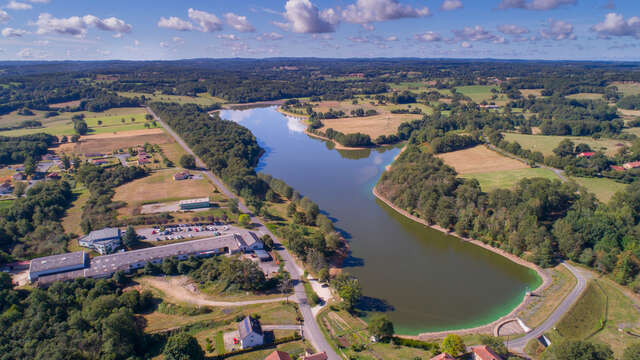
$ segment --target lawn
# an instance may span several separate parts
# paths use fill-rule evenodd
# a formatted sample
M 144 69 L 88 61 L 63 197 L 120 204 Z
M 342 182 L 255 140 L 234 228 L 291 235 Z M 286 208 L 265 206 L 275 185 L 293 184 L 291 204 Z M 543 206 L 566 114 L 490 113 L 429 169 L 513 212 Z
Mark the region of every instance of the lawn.
M 576 181 L 579 185 L 583 186 L 590 192 L 596 195 L 599 200 L 605 203 L 609 201 L 616 192 L 622 191 L 629 185 L 613 181 L 615 180 L 604 178 L 593 178 L 575 177 L 571 177 L 571 179 Z
M 82 219 L 83 208 L 89 198 L 90 194 L 86 188 L 82 187 L 76 187 L 73 191 L 73 197 L 74 199 L 71 207 L 67 211 L 61 222 L 65 232 L 79 235 L 83 234 L 80 224 Z M 80 249 L 77 245 L 77 240 L 71 240 L 71 242 L 68 246 L 68 251 L 76 251 Z
M 134 210 L 140 205 L 155 202 L 175 201 L 177 200 L 202 197 L 207 197 L 213 193 L 214 187 L 206 178 L 195 180 L 196 179 L 178 181 L 173 179 L 173 175 L 183 169 L 178 168 L 174 168 L 155 171 L 146 177 L 132 181 L 117 188 L 113 201 L 123 201 L 127 202 L 127 206 L 119 209 L 119 213 L 123 215 L 133 215 Z
M 462 175 L 522 169 L 529 169 L 528 165 L 522 162 L 502 155 L 495 151 L 489 149 L 485 146 L 479 145 L 475 147 L 436 155 L 446 163 L 446 164 L 455 168 L 458 173 Z
M 486 192 L 500 188 L 513 188 L 521 180 L 525 178 L 532 178 L 537 177 L 546 178 L 552 180 L 556 180 L 559 178 L 551 170 L 544 168 L 523 168 L 525 169 L 520 169 L 501 171 L 496 171 L 480 173 L 474 173 L 461 176 L 465 178 L 473 178 L 479 181 L 482 190 Z
M 0 209 L 5 209 L 11 207 L 14 201 L 13 199 L 9 199 L 7 200 L 0 200 Z
M 161 145 L 165 144 L 174 143 L 173 138 L 168 135 L 160 128 L 150 129 L 125 131 L 121 131 L 116 133 L 106 133 L 89 135 L 81 137 L 80 141 L 76 143 L 69 143 L 63 144 L 56 149 L 56 153 L 73 153 L 77 154 L 98 153 L 109 153 L 119 149 L 124 149 L 141 145 L 148 143 Z
M 534 151 L 540 151 L 544 156 L 553 155 L 553 149 L 557 147 L 562 140 L 567 139 L 573 141 L 575 145 L 582 143 L 589 145 L 594 151 L 603 151 L 609 156 L 613 156 L 617 152 L 621 145 L 630 145 L 627 141 L 612 139 L 599 139 L 597 140 L 590 137 L 562 136 L 540 135 L 533 135 L 510 133 L 503 133 L 505 140 L 510 142 L 517 141 L 524 149 L 528 149 Z
M 182 155 L 186 155 L 187 153 L 181 145 L 175 142 L 167 143 L 160 146 L 165 156 L 170 160 L 177 166 L 179 165 L 179 161 Z
M 535 328 L 545 321 L 548 317 L 571 291 L 574 288 L 577 281 L 576 279 L 567 268 L 561 265 L 555 267 L 547 270 L 552 275 L 552 283 L 537 296 L 531 298 L 531 300 L 522 311 L 517 314 L 530 328 Z
M 574 305 L 556 325 L 555 329 L 552 333 L 556 340 L 560 338 L 567 340 L 581 340 L 586 339 L 602 328 L 604 322 L 607 318 L 606 312 L 607 310 L 607 297 L 599 284 L 596 280 L 591 280 L 586 289 Z
M 118 95 L 125 97 L 139 97 L 144 96 L 152 101 L 167 102 L 174 102 L 182 104 L 187 104 L 187 103 L 200 105 L 207 106 L 212 105 L 216 103 L 227 103 L 224 99 L 213 97 L 208 94 L 204 93 L 199 94 L 195 97 L 187 96 L 171 95 L 167 95 L 159 93 L 151 94 L 131 92 L 118 92 Z

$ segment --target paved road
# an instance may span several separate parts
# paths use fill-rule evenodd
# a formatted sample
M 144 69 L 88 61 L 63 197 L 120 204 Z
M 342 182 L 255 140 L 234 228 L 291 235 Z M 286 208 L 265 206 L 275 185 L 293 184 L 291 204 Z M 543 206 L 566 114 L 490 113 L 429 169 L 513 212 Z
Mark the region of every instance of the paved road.
M 262 223 L 260 219 L 253 215 L 243 203 L 239 202 L 239 209 L 245 213 L 251 214 L 251 220 L 257 227 L 254 231 L 264 234 L 270 235 L 276 242 L 277 251 L 284 261 L 285 269 L 289 272 L 294 283 L 294 299 L 299 305 L 300 311 L 304 319 L 303 337 L 308 340 L 319 351 L 326 351 L 329 360 L 338 360 L 342 359 L 333 349 L 329 344 L 320 329 L 308 303 L 302 282 L 300 281 L 303 273 L 291 255 L 282 244 L 277 243 L 277 237 L 267 228 Z M 190 148 L 176 132 L 175 132 L 147 106 L 147 110 L 162 127 L 184 148 L 186 152 L 194 156 L 196 160 L 196 165 L 202 169 L 206 169 L 206 165 Z M 227 189 L 223 182 L 210 171 L 202 170 L 203 174 L 213 181 L 217 188 L 228 197 L 232 199 L 237 199 L 237 196 Z
M 573 290 L 569 294 L 546 320 L 538 327 L 534 329 L 522 337 L 515 340 L 509 341 L 507 345 L 509 349 L 522 353 L 524 353 L 524 349 L 527 343 L 531 340 L 537 338 L 542 335 L 554 326 L 554 324 L 562 318 L 569 310 L 582 293 L 586 287 L 587 279 L 580 270 L 564 262 L 562 264 L 576 277 L 577 283 Z

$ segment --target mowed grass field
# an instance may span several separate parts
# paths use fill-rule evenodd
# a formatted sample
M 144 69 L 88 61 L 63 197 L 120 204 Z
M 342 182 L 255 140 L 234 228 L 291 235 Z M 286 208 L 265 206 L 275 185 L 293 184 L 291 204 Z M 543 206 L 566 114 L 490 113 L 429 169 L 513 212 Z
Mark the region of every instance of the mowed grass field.
M 571 309 L 556 325 L 555 335 L 564 339 L 579 340 L 585 339 L 597 331 L 602 326 L 602 322 L 605 318 L 607 303 L 606 296 L 604 292 L 594 281 L 590 281 L 586 289 Z
M 322 120 L 324 126 L 319 130 L 324 131 L 330 127 L 345 134 L 361 132 L 368 135 L 374 140 L 381 135 L 387 135 L 396 134 L 399 125 L 405 122 L 422 118 L 422 115 L 406 114 L 389 114 L 391 113 L 365 117 L 352 118 L 330 119 Z
M 144 96 L 152 101 L 175 102 L 181 104 L 194 104 L 206 106 L 215 104 L 216 103 L 226 103 L 227 101 L 221 98 L 213 97 L 206 93 L 202 93 L 195 97 L 189 96 L 171 95 L 167 95 L 159 93 L 150 94 L 133 92 L 118 92 L 118 95 L 125 97 L 139 97 Z
M 89 128 L 89 134 L 96 134 L 145 129 L 145 117 L 146 111 L 142 108 L 134 107 L 136 108 L 117 108 L 111 109 L 101 112 L 89 112 L 85 111 L 77 112 L 65 112 L 50 118 L 44 118 L 44 112 L 38 111 L 33 111 L 37 115 L 27 117 L 14 113 L 6 115 L 0 118 L 0 126 L 8 126 L 16 124 L 28 119 L 33 120 L 37 120 L 44 124 L 42 128 L 19 129 L 0 132 L 0 135 L 9 136 L 17 136 L 44 132 L 57 136 L 74 134 L 72 116 L 81 114 L 85 116 L 85 120 Z
M 154 129 L 132 130 L 83 136 L 78 143 L 67 143 L 61 145 L 54 150 L 58 153 L 72 153 L 76 154 L 103 153 L 111 152 L 118 149 L 133 147 L 139 145 L 144 145 L 146 142 L 159 145 L 175 143 L 172 137 L 166 134 L 162 128 L 155 128 Z
M 495 171 L 479 173 L 473 173 L 460 176 L 464 178 L 472 178 L 478 180 L 482 190 L 486 192 L 496 189 L 507 189 L 514 188 L 519 181 L 526 178 L 534 178 L 538 177 L 553 180 L 558 180 L 559 178 L 551 170 L 544 168 L 523 168 L 525 169 L 520 169 L 500 171 Z
M 465 175 L 479 173 L 525 169 L 529 169 L 528 165 L 517 160 L 506 157 L 481 145 L 474 147 L 447 153 L 437 154 L 436 156 L 443 160 L 446 164 L 453 167 L 461 175 Z
M 498 96 L 496 100 L 491 100 L 491 98 L 494 94 L 490 91 L 493 89 L 499 90 L 498 86 L 482 85 L 472 85 L 470 86 L 464 86 L 456 87 L 456 91 L 462 94 L 471 98 L 474 102 L 479 103 L 483 101 L 495 101 L 496 104 L 500 105 L 505 103 L 508 101 L 507 97 L 503 94 L 497 94 Z
M 191 198 L 206 197 L 213 193 L 214 187 L 204 178 L 200 180 L 187 180 L 177 181 L 173 179 L 173 175 L 183 169 L 178 168 L 158 170 L 146 177 L 138 179 L 117 188 L 113 201 L 124 201 L 128 205 L 118 210 L 121 215 L 132 215 L 135 208 L 145 203 L 174 201 Z
M 624 190 L 628 185 L 614 181 L 615 180 L 604 178 L 595 178 L 575 177 L 571 177 L 572 180 L 576 181 L 579 185 L 583 186 L 590 192 L 596 195 L 596 196 L 601 202 L 607 203 L 612 197 L 616 193 Z
M 565 97 L 569 99 L 586 100 L 602 100 L 603 98 L 603 94 L 595 93 L 579 93 L 575 94 L 568 95 Z
M 503 133 L 505 140 L 511 142 L 517 141 L 524 149 L 528 149 L 534 151 L 539 151 L 546 156 L 553 155 L 553 149 L 557 147 L 560 142 L 565 139 L 568 139 L 572 141 L 577 145 L 581 143 L 584 143 L 590 146 L 594 151 L 602 151 L 609 156 L 613 156 L 621 146 L 618 145 L 629 145 L 629 142 L 621 140 L 611 139 L 600 139 L 596 140 L 590 137 L 562 136 L 538 135 L 531 135 L 511 133 Z

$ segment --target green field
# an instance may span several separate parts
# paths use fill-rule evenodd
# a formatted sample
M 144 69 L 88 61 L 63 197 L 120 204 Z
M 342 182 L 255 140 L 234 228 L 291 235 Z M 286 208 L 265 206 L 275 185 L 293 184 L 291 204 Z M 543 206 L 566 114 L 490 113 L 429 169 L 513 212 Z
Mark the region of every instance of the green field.
M 553 155 L 553 149 L 557 147 L 560 142 L 565 139 L 568 139 L 572 141 L 577 145 L 581 143 L 584 143 L 588 145 L 595 151 L 603 151 L 610 156 L 615 155 L 619 148 L 618 144 L 629 145 L 627 141 L 612 139 L 600 139 L 596 140 L 590 137 L 563 136 L 541 135 L 531 135 L 511 133 L 503 133 L 505 140 L 510 142 L 517 141 L 524 149 L 528 149 L 534 151 L 539 151 L 546 156 Z
M 571 177 L 571 179 L 576 181 L 579 185 L 583 186 L 590 192 L 596 195 L 599 200 L 603 202 L 608 202 L 615 193 L 624 190 L 627 186 L 627 184 L 620 183 L 615 181 L 611 179 L 603 178 L 593 178 L 575 177 Z
M 118 95 L 126 97 L 139 97 L 144 96 L 152 101 L 169 102 L 174 102 L 182 104 L 188 104 L 186 103 L 201 105 L 205 106 L 212 105 L 216 103 L 227 103 L 223 98 L 213 97 L 205 93 L 202 93 L 195 97 L 187 96 L 171 95 L 167 95 L 159 93 L 151 94 L 131 92 L 118 92 Z
M 581 340 L 585 339 L 600 329 L 606 316 L 607 299 L 605 294 L 595 281 L 591 281 L 584 292 L 572 308 L 557 324 L 554 333 L 554 337 L 558 338 L 576 340 Z
M 0 135 L 9 136 L 17 136 L 44 132 L 57 136 L 74 134 L 73 126 L 71 118 L 75 115 L 80 114 L 85 114 L 85 119 L 90 130 L 88 134 L 96 134 L 145 129 L 144 124 L 146 111 L 142 108 L 118 108 L 95 113 L 86 111 L 67 113 L 61 113 L 61 115 L 45 119 L 40 116 L 34 116 L 29 118 L 43 122 L 43 128 L 20 129 L 0 132 Z M 2 122 L 14 121 L 16 115 L 8 118 L 3 117 Z M 130 121 L 133 117 L 134 121 Z M 101 124 L 97 124 L 100 120 Z
M 470 86 L 464 86 L 456 87 L 457 92 L 462 94 L 471 98 L 474 102 L 479 103 L 483 101 L 491 101 L 491 98 L 494 94 L 490 91 L 493 89 L 499 90 L 498 86 L 480 85 L 472 85 Z M 504 102 L 508 100 L 504 94 L 496 94 L 498 95 L 497 99 L 493 101 L 502 101 Z
M 0 209 L 10 208 L 14 201 L 13 199 L 8 199 L 10 200 L 0 200 Z
M 544 168 L 527 168 L 522 169 L 499 171 L 494 171 L 483 173 L 475 173 L 463 175 L 460 177 L 467 178 L 473 178 L 479 181 L 482 190 L 486 192 L 500 188 L 513 188 L 521 179 L 537 177 L 546 178 L 552 180 L 557 180 L 558 178 L 551 170 Z

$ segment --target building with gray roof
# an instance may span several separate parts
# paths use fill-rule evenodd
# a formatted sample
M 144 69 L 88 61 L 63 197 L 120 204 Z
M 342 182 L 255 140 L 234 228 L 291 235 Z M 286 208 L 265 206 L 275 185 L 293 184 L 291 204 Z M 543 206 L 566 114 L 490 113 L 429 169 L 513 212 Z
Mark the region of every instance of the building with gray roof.
M 121 230 L 118 228 L 104 228 L 100 230 L 91 231 L 88 235 L 81 237 L 78 241 L 78 245 L 94 250 L 103 255 L 111 253 L 122 245 L 121 236 Z
M 88 264 L 88 257 L 84 251 L 78 251 L 80 252 L 75 252 L 49 256 L 31 260 L 28 275 L 30 281 L 36 281 L 39 277 L 56 274 L 63 273 L 86 268 Z
M 238 329 L 241 346 L 242 349 L 244 349 L 265 344 L 264 343 L 264 334 L 258 320 L 247 315 L 238 325 Z

